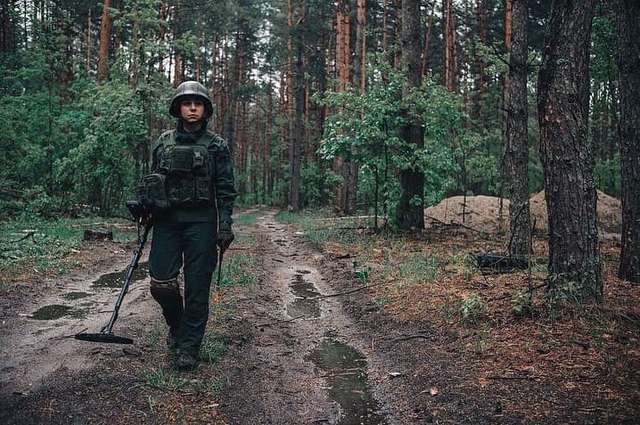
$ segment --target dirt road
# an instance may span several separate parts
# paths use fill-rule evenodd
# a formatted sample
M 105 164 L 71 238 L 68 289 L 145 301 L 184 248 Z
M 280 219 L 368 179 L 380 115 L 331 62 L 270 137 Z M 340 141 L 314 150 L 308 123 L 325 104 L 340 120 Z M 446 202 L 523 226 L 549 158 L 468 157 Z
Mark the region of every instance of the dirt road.
M 233 315 L 225 325 L 226 338 L 231 341 L 228 352 L 214 368 L 224 383 L 222 391 L 206 401 L 215 407 L 215 422 L 236 424 L 294 424 L 303 423 L 382 424 L 407 423 L 387 389 L 401 372 L 376 353 L 375 339 L 365 335 L 343 309 L 341 297 L 320 270 L 323 257 L 307 245 L 302 234 L 275 221 L 275 211 L 262 211 L 255 222 L 237 229 L 249 242 L 248 246 L 235 246 L 237 252 L 248 250 L 256 260 L 253 272 L 259 274 L 256 285 L 228 289 L 224 297 L 234 305 Z M 171 416 L 165 417 L 137 395 L 130 394 L 132 386 L 142 389 L 150 380 L 140 375 L 140 365 L 161 361 L 168 370 L 169 356 L 149 342 L 159 330 L 160 314 L 147 292 L 144 262 L 122 309 L 122 315 L 117 325 L 118 333 L 135 337 L 135 346 L 101 345 L 76 341 L 71 336 L 83 330 L 98 330 L 108 319 L 130 252 L 122 247 L 113 249 L 113 256 L 98 261 L 95 268 L 74 273 L 44 284 L 42 290 L 23 302 L 18 308 L 2 312 L 0 398 L 3 407 L 0 419 L 3 423 L 66 423 L 70 417 L 79 423 L 101 423 L 107 416 L 121 423 L 133 423 L 137 420 L 152 423 L 173 423 Z M 132 402 L 132 406 L 118 405 L 117 400 Z M 195 402 L 192 410 L 203 409 L 202 403 Z M 106 393 L 117 394 L 114 398 L 104 399 Z
M 479 381 L 471 359 L 460 344 L 470 344 L 475 334 L 462 336 L 429 324 L 394 321 L 354 273 L 351 257 L 324 255 L 311 246 L 302 231 L 276 221 L 276 210 L 244 210 L 245 217 L 236 227 L 238 237 L 229 253 L 225 270 L 242 278 L 213 296 L 204 359 L 195 373 L 178 373 L 171 371 L 171 355 L 164 345 L 165 328 L 159 310 L 149 295 L 144 269 L 138 274 L 116 326 L 118 333 L 135 338 L 134 346 L 100 345 L 76 341 L 68 337 L 84 329 L 97 330 L 107 320 L 117 292 L 118 278 L 127 265 L 133 246 L 110 245 L 93 267 L 47 282 L 16 305 L 0 304 L 0 423 L 5 424 L 351 424 L 502 423 L 596 423 L 603 414 L 599 407 L 584 411 L 591 401 L 566 396 L 562 386 L 549 386 L 534 379 L 498 380 L 489 384 Z M 527 402 L 551 407 L 528 417 Z M 633 416 L 623 405 L 614 423 Z

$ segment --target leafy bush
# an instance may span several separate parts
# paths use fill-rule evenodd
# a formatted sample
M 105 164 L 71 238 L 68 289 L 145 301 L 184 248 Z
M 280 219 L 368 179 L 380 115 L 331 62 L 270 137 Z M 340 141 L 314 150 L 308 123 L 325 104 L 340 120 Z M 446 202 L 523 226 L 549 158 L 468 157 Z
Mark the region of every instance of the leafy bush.
M 511 300 L 512 312 L 516 317 L 520 317 L 532 314 L 533 308 L 533 304 L 531 294 L 528 290 L 521 290 L 514 293 Z
M 463 321 L 467 323 L 474 324 L 478 322 L 486 313 L 488 308 L 487 303 L 482 298 L 477 295 L 473 294 L 466 298 L 461 301 L 460 309 L 459 310 Z

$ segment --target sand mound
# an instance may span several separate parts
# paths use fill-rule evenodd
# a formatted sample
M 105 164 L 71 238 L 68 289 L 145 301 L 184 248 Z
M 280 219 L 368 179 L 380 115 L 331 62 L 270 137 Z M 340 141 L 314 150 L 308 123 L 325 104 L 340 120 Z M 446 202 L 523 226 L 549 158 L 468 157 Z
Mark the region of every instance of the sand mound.
M 482 232 L 493 233 L 498 231 L 502 220 L 502 229 L 508 229 L 509 223 L 509 199 L 502 199 L 502 218 L 500 214 L 500 198 L 496 197 L 480 195 L 481 196 L 468 196 L 464 207 L 464 196 L 456 196 L 445 199 L 440 203 L 425 210 L 425 220 L 427 228 L 441 223 L 452 224 L 462 224 Z M 619 200 L 602 192 L 598 191 L 598 200 L 597 209 L 599 230 L 605 234 L 621 232 L 621 204 Z M 547 209 L 543 190 L 530 198 L 531 219 L 535 219 L 536 230 L 540 232 L 546 232 L 548 227 Z M 463 214 L 465 218 L 463 223 Z

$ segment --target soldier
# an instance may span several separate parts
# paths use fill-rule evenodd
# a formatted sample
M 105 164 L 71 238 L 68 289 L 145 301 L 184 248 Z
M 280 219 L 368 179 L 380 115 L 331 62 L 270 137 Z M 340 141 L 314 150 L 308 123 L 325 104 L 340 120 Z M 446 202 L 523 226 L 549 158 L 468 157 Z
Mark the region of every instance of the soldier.
M 150 254 L 151 295 L 160 305 L 169 329 L 167 340 L 168 347 L 177 349 L 174 366 L 181 371 L 195 368 L 208 317 L 210 287 L 217 256 L 216 245 L 224 251 L 234 239 L 231 216 L 235 195 L 232 163 L 226 142 L 207 128 L 207 121 L 213 113 L 213 106 L 205 87 L 195 81 L 186 81 L 178 87 L 170 106 L 170 114 L 178 119 L 177 128 L 163 133 L 152 147 L 152 173 L 143 178 L 139 191 L 139 199 L 151 212 L 153 223 L 153 236 Z M 184 302 L 181 295 L 177 278 L 181 267 L 184 273 Z

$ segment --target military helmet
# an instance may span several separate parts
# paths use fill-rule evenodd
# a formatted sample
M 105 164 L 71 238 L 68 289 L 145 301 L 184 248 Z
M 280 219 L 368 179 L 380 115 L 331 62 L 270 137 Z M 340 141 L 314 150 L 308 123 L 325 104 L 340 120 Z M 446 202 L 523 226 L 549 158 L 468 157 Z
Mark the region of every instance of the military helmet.
M 209 118 L 213 113 L 213 106 L 207 90 L 203 85 L 196 81 L 187 81 L 182 83 L 177 87 L 176 92 L 171 102 L 169 111 L 171 115 L 177 118 L 181 118 L 180 111 L 180 102 L 185 97 L 198 97 L 204 102 L 205 110 L 205 118 Z

